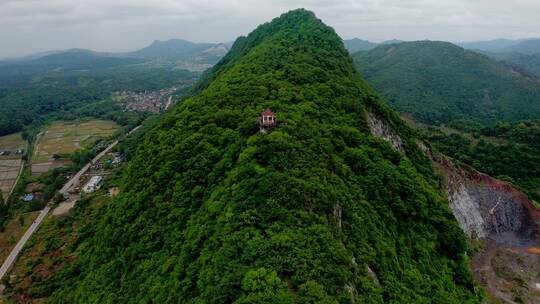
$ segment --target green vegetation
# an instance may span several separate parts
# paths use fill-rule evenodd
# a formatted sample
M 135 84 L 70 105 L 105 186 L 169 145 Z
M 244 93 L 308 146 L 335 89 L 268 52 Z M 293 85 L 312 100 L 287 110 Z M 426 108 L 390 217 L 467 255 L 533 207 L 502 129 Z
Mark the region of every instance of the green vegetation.
M 71 264 L 58 270 L 51 278 L 35 281 L 32 288 L 38 297 L 47 297 L 51 303 L 82 302 L 123 303 L 127 302 L 238 303 L 350 303 L 352 298 L 358 303 L 477 303 L 465 255 L 465 238 L 437 188 L 438 182 L 427 159 L 416 146 L 414 134 L 370 89 L 359 77 L 339 37 L 309 12 L 297 9 L 259 27 L 247 37 L 237 40 L 231 51 L 198 86 L 199 94 L 178 106 L 147 133 L 124 174 L 119 195 L 84 227 L 69 253 Z M 366 121 L 366 107 L 384 120 L 401 136 L 406 153 L 397 152 L 385 141 L 371 136 Z M 286 124 L 265 135 L 258 132 L 257 117 L 265 107 L 271 107 Z
M 5 225 L 0 231 L 0 261 L 3 262 L 7 257 L 17 242 L 22 236 L 39 214 L 36 212 L 30 212 L 28 213 L 22 213 L 16 218 L 14 218 Z
M 103 207 L 107 206 L 111 199 L 102 193 L 81 199 L 68 214 L 60 217 L 48 217 L 27 244 L 10 274 L 16 278 L 12 280 L 4 280 L 7 290 L 5 291 L 14 302 L 27 302 L 31 299 L 36 300 L 56 289 L 61 282 L 51 280 L 51 275 L 61 269 L 65 269 L 70 267 L 73 260 L 73 250 L 76 246 L 79 238 L 87 233 L 84 229 L 92 218 L 98 217 Z M 34 213 L 32 218 L 24 219 L 29 225 L 38 214 Z
M 147 117 L 147 113 L 126 112 L 122 110 L 119 104 L 110 98 L 112 92 L 126 90 L 139 91 L 154 90 L 176 86 L 187 90 L 199 75 L 168 65 L 158 65 L 138 59 L 134 60 L 99 56 L 85 51 L 74 51 L 25 62 L 6 64 L 0 68 L 0 135 L 7 134 L 22 130 L 22 136 L 29 144 L 23 160 L 31 161 L 37 134 L 43 131 L 43 126 L 58 120 L 66 122 L 85 121 L 96 118 L 114 121 L 120 125 L 114 136 L 126 133 Z M 25 185 L 37 178 L 31 176 L 31 168 L 37 174 L 48 170 L 51 166 L 46 164 L 38 168 L 28 163 L 8 202 L 0 207 L 0 227 L 4 226 L 8 220 L 27 210 L 36 210 L 43 207 L 59 188 L 65 175 L 79 168 L 96 154 L 95 138 L 91 136 L 81 141 L 82 149 L 75 152 L 71 149 L 65 150 L 65 143 L 54 142 L 55 147 L 48 147 L 50 152 L 59 151 L 55 154 L 44 155 L 45 158 L 54 157 L 58 165 L 73 163 L 68 168 L 51 172 L 56 178 L 50 179 L 44 176 L 46 184 L 45 192 L 41 199 L 30 203 L 24 203 L 19 199 L 25 192 Z M 0 181 L 1 189 L 7 193 L 14 182 L 18 169 L 10 162 L 9 178 Z M 17 155 L 12 153 L 0 160 L 4 165 Z M 1 172 L 3 177 L 7 177 L 6 172 Z M 0 148 L 10 148 L 8 144 Z
M 446 134 L 434 129 L 429 132 L 427 138 L 442 152 L 487 174 L 510 182 L 518 186 L 531 198 L 540 203 L 540 121 L 524 121 L 517 123 L 503 123 L 490 127 L 485 127 L 470 133 L 458 133 Z
M 353 55 L 357 68 L 370 84 L 399 112 L 412 114 L 416 120 L 434 125 L 460 120 L 469 120 L 479 123 L 496 123 L 502 121 L 516 121 L 524 119 L 536 119 L 540 117 L 540 86 L 536 80 L 519 74 L 503 64 L 487 57 L 445 42 L 418 41 L 401 43 L 396 45 L 380 46 L 370 51 L 357 53 Z
M 160 89 L 176 85 L 183 86 L 191 84 L 196 78 L 197 74 L 165 66 L 157 66 L 150 64 L 137 64 L 108 67 L 100 67 L 88 70 L 49 71 L 42 74 L 36 72 L 13 83 L 9 82 L 0 82 L 0 135 L 8 134 L 42 125 L 44 122 L 58 119 L 69 120 L 85 117 L 112 119 L 123 125 L 137 114 L 123 112 L 117 104 L 109 98 L 112 92 L 126 90 L 139 91 Z M 0 80 L 2 72 L 0 68 Z
M 530 74 L 537 78 L 540 78 L 540 53 L 532 55 L 523 54 L 517 53 L 488 53 L 487 55 L 493 58 L 510 64 L 520 69 L 516 71 L 524 74 Z

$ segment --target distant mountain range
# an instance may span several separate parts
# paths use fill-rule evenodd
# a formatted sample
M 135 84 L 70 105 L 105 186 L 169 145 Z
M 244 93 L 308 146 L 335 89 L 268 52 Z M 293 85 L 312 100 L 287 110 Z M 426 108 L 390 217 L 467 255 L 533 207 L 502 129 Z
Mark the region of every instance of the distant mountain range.
M 499 39 L 495 40 L 463 43 L 457 44 L 467 49 L 481 53 L 506 64 L 512 65 L 521 70 L 521 72 L 528 73 L 536 77 L 540 77 L 540 39 L 524 39 L 518 40 Z
M 72 49 L 60 51 L 49 51 L 12 59 L 0 61 L 0 81 L 5 84 L 12 85 L 28 81 L 34 77 L 53 72 L 96 70 L 136 64 L 145 64 L 164 65 L 196 72 L 200 72 L 209 68 L 219 61 L 229 50 L 231 44 L 215 43 L 196 43 L 180 39 L 172 39 L 165 41 L 155 41 L 147 47 L 132 52 L 116 53 L 97 52 L 85 49 Z
M 354 39 L 344 40 L 343 41 L 346 49 L 351 53 L 357 52 L 359 51 L 370 50 L 376 47 L 379 44 L 371 42 L 367 40 L 363 40 L 358 38 L 352 38 Z
M 165 41 L 155 41 L 150 45 L 142 49 L 133 52 L 122 54 L 129 57 L 142 58 L 164 61 L 182 61 L 195 64 L 208 65 L 212 65 L 216 63 L 228 52 L 229 48 L 225 43 L 196 43 L 181 39 L 172 39 Z
M 472 42 L 456 43 L 466 49 L 472 50 L 476 50 L 488 52 L 505 53 L 515 53 L 528 54 L 528 55 L 540 53 L 540 39 L 521 39 L 517 40 L 501 39 L 495 39 L 497 40 L 482 41 Z
M 223 54 L 222 49 L 228 50 L 232 45 L 233 42 L 219 43 L 197 43 L 182 39 L 171 39 L 164 41 L 156 40 L 146 47 L 141 49 L 129 52 L 99 52 L 86 49 L 77 48 L 64 50 L 53 50 L 41 52 L 19 57 L 4 59 L 0 60 L 3 64 L 7 62 L 11 63 L 29 61 L 52 55 L 77 52 L 77 51 L 91 53 L 102 56 L 121 57 L 130 57 L 141 58 L 179 60 L 182 59 L 188 59 L 200 56 L 202 53 L 217 54 Z
M 515 40 L 505 39 L 495 39 L 495 40 L 464 42 L 456 42 L 455 44 L 469 50 L 479 51 L 493 53 L 517 53 L 521 54 L 532 55 L 540 53 L 540 39 L 519 39 Z M 357 38 L 343 40 L 345 47 L 351 54 L 360 51 L 371 50 L 379 45 L 392 44 L 398 44 L 404 42 L 403 40 L 394 39 L 385 41 L 380 43 L 377 43 Z
M 367 40 L 363 40 L 358 38 L 355 38 L 351 39 L 343 40 L 345 47 L 351 54 L 360 51 L 370 50 L 373 49 L 379 45 L 394 44 L 396 44 L 404 42 L 403 40 L 399 40 L 395 39 L 384 41 L 380 43 L 375 43 Z

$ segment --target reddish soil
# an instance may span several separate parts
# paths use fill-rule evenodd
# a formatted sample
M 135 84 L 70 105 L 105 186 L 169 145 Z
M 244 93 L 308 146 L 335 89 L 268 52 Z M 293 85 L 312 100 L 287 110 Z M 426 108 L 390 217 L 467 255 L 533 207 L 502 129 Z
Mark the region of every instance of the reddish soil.
M 528 253 L 526 249 L 509 248 L 504 245 L 492 244 L 481 253 L 477 254 L 472 260 L 472 267 L 475 279 L 482 285 L 491 298 L 500 300 L 504 303 L 529 303 L 531 304 L 540 303 L 540 292 L 536 284 L 540 283 L 540 255 Z

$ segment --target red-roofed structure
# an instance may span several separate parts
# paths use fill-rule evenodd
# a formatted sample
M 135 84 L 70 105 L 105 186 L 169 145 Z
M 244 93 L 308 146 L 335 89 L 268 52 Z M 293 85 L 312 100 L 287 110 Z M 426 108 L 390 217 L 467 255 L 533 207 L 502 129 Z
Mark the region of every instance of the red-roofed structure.
M 261 114 L 261 122 L 262 126 L 267 127 L 271 127 L 275 126 L 276 122 L 276 115 L 271 109 L 267 108 Z

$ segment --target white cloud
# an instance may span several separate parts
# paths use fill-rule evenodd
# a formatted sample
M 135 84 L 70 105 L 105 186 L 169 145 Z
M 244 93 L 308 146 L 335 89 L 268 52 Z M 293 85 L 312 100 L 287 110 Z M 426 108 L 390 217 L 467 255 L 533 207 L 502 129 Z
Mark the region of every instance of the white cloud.
M 359 37 L 378 41 L 395 38 L 407 40 L 430 39 L 458 41 L 504 37 L 513 38 L 540 36 L 540 19 L 537 14 L 540 10 L 540 1 L 532 0 L 402 0 L 150 0 L 0 0 L 0 39 L 3 43 L 0 49 L 0 56 L 19 55 L 45 50 L 76 47 L 115 51 L 134 49 L 145 45 L 155 39 L 184 38 L 196 41 L 229 41 L 242 34 L 246 34 L 259 24 L 268 21 L 286 11 L 300 7 L 310 9 L 345 38 Z

